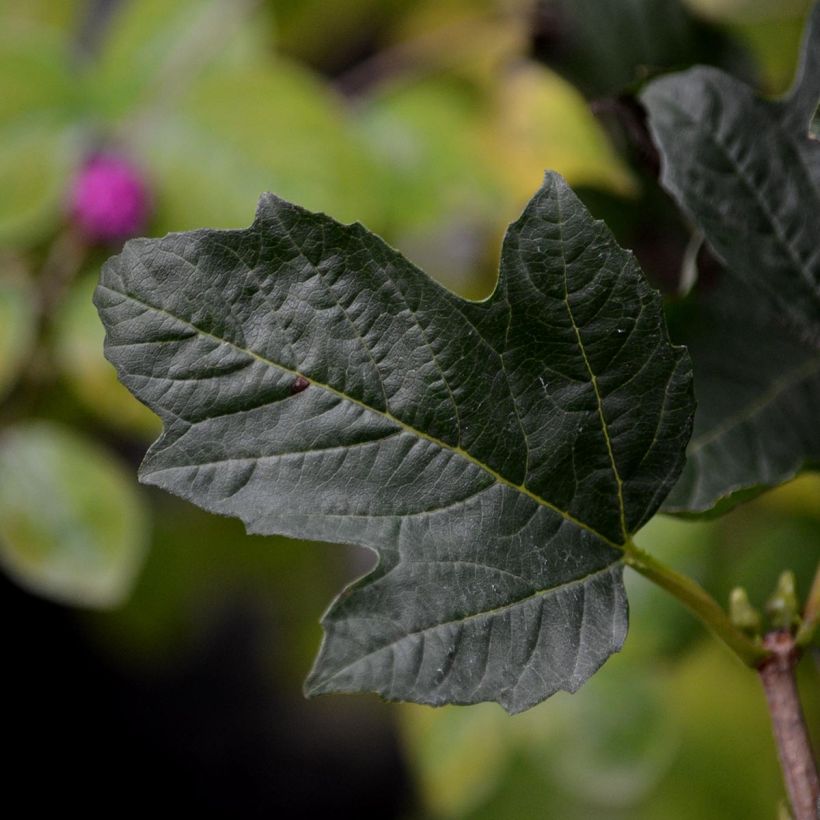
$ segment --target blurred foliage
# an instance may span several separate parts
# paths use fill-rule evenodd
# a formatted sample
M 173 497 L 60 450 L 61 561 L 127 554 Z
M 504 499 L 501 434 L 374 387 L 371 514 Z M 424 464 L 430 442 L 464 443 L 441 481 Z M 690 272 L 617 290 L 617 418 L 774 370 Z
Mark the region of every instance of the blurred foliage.
M 720 29 L 710 26 L 691 14 L 679 0 L 537 0 L 539 45 L 543 57 L 554 61 L 563 72 L 591 98 L 619 92 L 641 82 L 658 71 L 678 68 L 692 63 L 717 62 L 737 70 L 744 57 Z
M 120 603 L 130 588 L 147 540 L 145 512 L 129 472 L 104 450 L 67 429 L 45 421 L 21 423 L 5 429 L 0 437 L 0 474 L 5 478 L 0 486 L 0 563 L 23 585 L 54 599 L 94 607 L 104 607 Z
M 151 192 L 154 234 L 206 226 L 235 227 L 249 224 L 258 194 L 265 189 L 341 220 L 361 220 L 454 290 L 475 298 L 492 290 L 501 235 L 549 167 L 560 171 L 662 286 L 674 291 L 688 229 L 658 191 L 628 125 L 618 114 L 595 119 L 586 100 L 611 100 L 660 71 L 706 61 L 747 76 L 767 93 L 780 93 L 791 75 L 808 0 L 352 0 L 341 4 L 315 0 L 133 0 L 70 2 L 0 0 L 0 563 L 21 585 L 62 602 L 117 610 L 83 616 L 91 640 L 124 667 L 173 665 L 189 646 L 205 641 L 216 619 L 238 597 L 258 610 L 267 627 L 259 641 L 267 671 L 296 692 L 321 635 L 316 616 L 340 581 L 363 573 L 370 559 L 362 551 L 245 536 L 238 525 L 137 487 L 134 467 L 158 425 L 151 413 L 128 397 L 101 354 L 102 331 L 90 301 L 100 262 L 118 247 L 71 247 L 67 192 L 87 157 L 104 148 L 124 154 L 144 174 Z M 448 818 L 773 818 L 781 788 L 758 684 L 671 597 L 638 577 L 629 577 L 632 625 L 626 649 L 573 698 L 564 694 L 513 720 L 495 706 L 437 710 L 396 707 L 426 816 Z M 786 566 L 807 584 L 820 535 L 820 478 L 807 476 L 713 522 L 697 524 L 657 518 L 640 534 L 639 543 L 699 580 L 722 601 L 740 583 L 759 607 Z M 811 714 L 820 719 L 817 691 L 806 686 Z
M 68 388 L 72 391 L 87 413 L 125 434 L 151 440 L 161 431 L 161 424 L 158 418 L 142 404 L 135 401 L 117 379 L 115 371 L 100 355 L 105 333 L 98 319 L 91 297 L 97 282 L 97 271 L 87 274 L 81 274 L 57 311 L 54 320 L 54 360 L 62 375 Z
M 757 62 L 762 90 L 772 95 L 784 92 L 794 76 L 796 60 L 806 14 L 813 0 L 785 0 L 775 3 L 765 0 L 685 0 L 685 5 L 704 19 L 717 24 L 749 49 Z
M 36 329 L 36 311 L 33 289 L 30 283 L 23 275 L 23 271 L 15 268 L 11 261 L 4 262 L 0 261 L 4 266 L 4 275 L 0 282 L 0 399 L 2 399 L 16 379 L 19 372 L 34 341 Z

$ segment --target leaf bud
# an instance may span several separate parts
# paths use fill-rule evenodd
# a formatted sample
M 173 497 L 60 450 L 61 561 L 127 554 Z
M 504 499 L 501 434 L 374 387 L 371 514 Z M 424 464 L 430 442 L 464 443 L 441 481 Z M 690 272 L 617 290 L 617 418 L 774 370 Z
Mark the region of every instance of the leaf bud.
M 774 591 L 766 603 L 766 611 L 773 628 L 787 630 L 797 623 L 799 608 L 796 591 L 796 583 L 794 574 L 790 569 L 781 573 Z
M 759 635 L 761 628 L 762 620 L 759 611 L 752 605 L 744 588 L 736 587 L 730 592 L 729 607 L 730 619 L 735 626 L 751 635 Z

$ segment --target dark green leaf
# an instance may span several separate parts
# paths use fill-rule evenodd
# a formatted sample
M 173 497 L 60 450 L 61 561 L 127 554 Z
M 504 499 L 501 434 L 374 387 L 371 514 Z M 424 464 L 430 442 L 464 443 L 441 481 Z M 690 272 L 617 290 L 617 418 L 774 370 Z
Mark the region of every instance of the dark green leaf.
M 820 94 L 820 71 L 802 73 L 793 93 L 783 101 L 771 102 L 756 97 L 753 90 L 718 70 L 700 67 L 654 81 L 642 96 L 650 114 L 649 125 L 663 156 L 662 183 L 704 233 L 709 243 L 734 273 L 801 327 L 815 327 L 820 316 L 820 256 L 817 252 L 817 238 L 820 234 L 820 143 L 808 138 L 809 123 Z M 805 62 L 811 63 L 820 47 L 820 11 L 816 7 L 814 33 L 807 43 Z
M 794 477 L 801 470 L 820 462 L 820 352 L 804 342 L 758 302 L 757 294 L 728 279 L 712 292 L 695 294 L 695 302 L 673 326 L 676 339 L 686 343 L 693 358 L 698 406 L 693 434 L 687 452 L 687 463 L 680 479 L 664 503 L 663 510 L 672 513 L 722 512 L 737 503 Z
M 760 100 L 748 87 L 713 69 L 697 68 L 652 82 L 642 98 L 649 109 L 651 130 L 663 157 L 662 181 L 726 265 L 730 279 L 712 293 L 697 293 L 698 312 L 679 335 L 693 350 L 698 408 L 687 468 L 664 508 L 670 511 L 695 513 L 726 506 L 785 480 L 820 459 L 820 252 L 820 143 L 808 137 L 808 129 L 820 95 L 820 5 L 815 7 L 805 44 L 801 69 L 791 94 L 779 101 Z
M 434 703 L 497 700 L 510 711 L 523 711 L 559 689 L 575 690 L 624 641 L 627 608 L 622 585 L 622 547 L 659 505 L 681 468 L 693 410 L 688 356 L 668 342 L 658 294 L 648 286 L 631 254 L 620 249 L 603 223 L 595 222 L 559 176 L 549 174 L 544 185 L 506 235 L 497 290 L 486 302 L 468 302 L 443 289 L 357 223 L 347 227 L 266 194 L 249 230 L 201 231 L 133 242 L 105 266 L 95 299 L 107 329 L 107 353 L 127 387 L 161 416 L 166 428 L 141 465 L 141 480 L 168 489 L 211 511 L 241 517 L 249 531 L 360 544 L 379 553 L 378 567 L 343 593 L 324 618 L 325 641 L 307 684 L 308 693 L 373 690 L 387 698 Z

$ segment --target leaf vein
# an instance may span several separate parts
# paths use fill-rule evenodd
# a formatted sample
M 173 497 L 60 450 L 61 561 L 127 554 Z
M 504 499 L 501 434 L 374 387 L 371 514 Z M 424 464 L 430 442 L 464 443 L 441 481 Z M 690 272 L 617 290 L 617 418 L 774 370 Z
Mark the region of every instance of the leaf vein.
M 319 382 L 296 370 L 285 366 L 252 350 L 245 348 L 230 340 L 224 339 L 197 326 L 193 322 L 174 315 L 164 309 L 148 303 L 136 296 L 115 291 L 109 286 L 101 284 L 100 288 L 114 292 L 150 310 L 168 317 L 194 330 L 200 335 L 209 337 L 238 351 L 257 359 L 263 363 L 287 372 L 296 377 L 306 378 L 316 387 L 327 391 L 345 400 L 360 406 L 369 412 L 383 416 L 414 436 L 429 441 L 442 449 L 452 451 L 486 472 L 498 483 L 508 486 L 527 496 L 539 504 L 553 511 L 574 525 L 590 533 L 611 547 L 623 551 L 624 543 L 619 544 L 598 531 L 590 525 L 573 516 L 535 493 L 524 485 L 515 483 L 481 462 L 465 450 L 448 444 L 440 439 L 417 429 L 388 412 L 374 408 L 330 385 Z

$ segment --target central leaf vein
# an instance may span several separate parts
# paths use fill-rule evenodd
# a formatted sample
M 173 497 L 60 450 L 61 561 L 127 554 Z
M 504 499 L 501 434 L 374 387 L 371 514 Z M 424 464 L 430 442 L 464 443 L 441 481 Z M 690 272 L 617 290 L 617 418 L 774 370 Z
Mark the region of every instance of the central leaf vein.
M 624 542 L 628 541 L 629 536 L 626 523 L 625 507 L 623 493 L 623 483 L 617 467 L 603 407 L 603 402 L 596 376 L 587 355 L 580 331 L 574 317 L 569 297 L 568 276 L 561 212 L 560 197 L 556 201 L 556 209 L 558 216 L 557 224 L 559 233 L 559 243 L 563 272 L 563 300 L 566 307 L 569 319 L 575 335 L 580 353 L 589 376 L 596 400 L 599 420 L 617 490 L 621 530 Z

